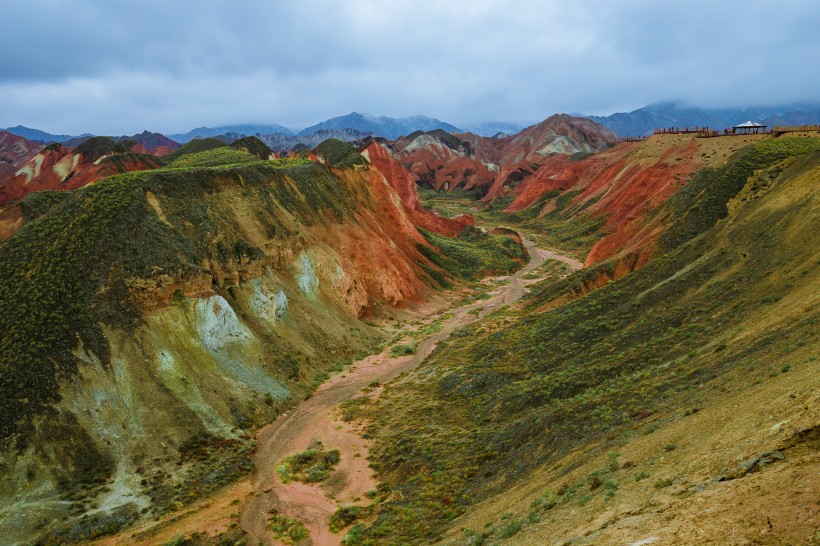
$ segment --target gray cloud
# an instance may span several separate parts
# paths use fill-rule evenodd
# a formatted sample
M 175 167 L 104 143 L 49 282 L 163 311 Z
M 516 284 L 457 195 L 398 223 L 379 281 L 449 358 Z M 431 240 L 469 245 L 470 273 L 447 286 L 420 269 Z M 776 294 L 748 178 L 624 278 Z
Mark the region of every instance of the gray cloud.
M 396 116 L 423 113 L 458 124 L 492 119 L 534 121 L 557 111 L 603 113 L 634 108 L 658 100 L 679 99 L 705 106 L 737 106 L 819 99 L 820 7 L 814 0 L 719 2 L 700 0 L 671 2 L 652 0 L 601 1 L 421 0 L 306 0 L 294 2 L 200 0 L 186 1 L 32 0 L 4 6 L 0 48 L 7 53 L 0 61 L 0 126 L 24 124 L 56 132 L 128 133 L 146 129 L 174 132 L 197 126 L 247 122 L 273 122 L 299 127 L 354 110 Z

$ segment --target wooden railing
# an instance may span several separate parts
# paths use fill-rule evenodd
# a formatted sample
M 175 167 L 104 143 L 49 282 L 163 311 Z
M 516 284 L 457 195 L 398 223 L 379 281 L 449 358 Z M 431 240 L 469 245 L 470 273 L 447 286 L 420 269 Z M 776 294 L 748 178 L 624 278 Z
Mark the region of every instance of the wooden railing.
M 780 134 L 791 132 L 816 131 L 820 131 L 820 125 L 801 125 L 797 126 L 774 126 L 770 132 Z

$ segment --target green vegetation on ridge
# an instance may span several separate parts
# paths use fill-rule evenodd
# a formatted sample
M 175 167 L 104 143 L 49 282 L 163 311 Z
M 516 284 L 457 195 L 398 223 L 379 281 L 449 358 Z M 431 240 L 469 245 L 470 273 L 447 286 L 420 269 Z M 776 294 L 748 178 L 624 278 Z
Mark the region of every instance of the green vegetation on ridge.
M 324 141 L 315 148 L 314 152 L 318 157 L 322 158 L 325 163 L 331 166 L 340 167 L 355 165 L 363 165 L 366 163 L 363 157 L 358 153 L 353 145 L 335 138 L 331 138 Z
M 240 150 L 226 146 L 218 148 L 186 154 L 181 156 L 169 164 L 170 168 L 198 168 L 236 165 L 253 163 L 259 161 L 259 158 L 249 152 Z

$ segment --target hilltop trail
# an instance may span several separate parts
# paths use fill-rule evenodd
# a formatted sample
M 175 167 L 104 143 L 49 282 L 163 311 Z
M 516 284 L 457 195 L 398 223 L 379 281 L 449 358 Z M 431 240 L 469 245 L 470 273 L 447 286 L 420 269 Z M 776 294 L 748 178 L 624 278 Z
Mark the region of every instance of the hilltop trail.
M 365 493 L 377 486 L 367 460 L 368 441 L 357 434 L 351 425 L 340 420 L 335 414 L 337 405 L 353 397 L 372 382 L 386 383 L 404 372 L 415 368 L 451 333 L 502 306 L 515 302 L 527 292 L 526 286 L 540 280 L 523 278 L 543 264 L 546 259 L 560 260 L 576 270 L 583 265 L 576 260 L 536 247 L 532 241 L 524 239 L 524 244 L 532 259 L 520 270 L 507 278 L 510 282 L 496 289 L 488 298 L 453 309 L 441 329 L 418 343 L 415 355 L 401 358 L 390 358 L 387 347 L 381 354 L 372 355 L 355 363 L 344 373 L 332 378 L 320 386 L 312 396 L 259 431 L 257 450 L 253 458 L 254 472 L 251 481 L 253 492 L 245 504 L 240 517 L 240 525 L 249 537 L 249 546 L 279 544 L 268 529 L 271 509 L 305 523 L 314 546 L 338 546 L 344 533 L 332 534 L 327 523 L 339 504 L 367 504 Z M 286 456 L 305 450 L 313 440 L 320 440 L 327 449 L 339 449 L 341 453 L 340 463 L 327 481 L 320 486 L 294 482 L 283 484 L 275 469 Z

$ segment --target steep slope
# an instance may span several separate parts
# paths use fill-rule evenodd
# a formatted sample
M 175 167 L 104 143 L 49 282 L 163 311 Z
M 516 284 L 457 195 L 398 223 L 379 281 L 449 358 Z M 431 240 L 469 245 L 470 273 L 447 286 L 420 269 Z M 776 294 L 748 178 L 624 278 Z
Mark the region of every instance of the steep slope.
M 262 160 L 272 159 L 276 159 L 276 154 L 258 138 L 254 136 L 250 136 L 239 139 L 231 143 L 230 147 L 234 148 L 241 151 L 247 152 Z
M 4 178 L 17 170 L 18 166 L 28 161 L 42 146 L 41 144 L 16 135 L 7 131 L 0 131 L 0 181 Z
M 24 165 L 0 181 L 0 206 L 21 199 L 30 193 L 47 190 L 67 190 L 79 188 L 97 180 L 119 173 L 157 168 L 160 164 L 156 157 L 127 151 L 124 145 L 109 137 L 92 137 L 72 150 L 55 143 L 41 149 Z
M 394 145 L 396 158 L 418 178 L 419 182 L 434 189 L 448 191 L 457 187 L 479 190 L 483 196 L 492 186 L 513 186 L 537 170 L 538 166 L 554 155 L 568 156 L 579 153 L 592 153 L 606 149 L 618 141 L 617 137 L 605 128 L 586 119 L 557 114 L 510 137 L 488 138 L 470 134 L 453 135 L 442 131 L 412 134 L 397 140 Z
M 307 395 L 328 370 L 372 349 L 377 336 L 360 318 L 411 303 L 428 290 L 421 264 L 430 264 L 418 251 L 428 244 L 415 228 L 398 195 L 379 172 L 361 165 L 335 170 L 300 159 L 191 169 L 175 169 L 126 174 L 71 192 L 34 193 L 0 216 L 0 331 L 0 434 L 3 439 L 0 479 L 0 543 L 43 537 L 50 544 L 92 537 L 189 502 L 248 471 L 251 445 L 245 432 Z M 84 151 L 105 154 L 105 142 Z
M 814 224 L 820 209 L 820 139 L 769 140 L 750 146 L 719 168 L 701 170 L 693 182 L 665 203 L 677 213 L 662 242 L 663 255 L 636 272 L 566 304 L 561 299 L 585 281 L 586 270 L 538 288 L 528 307 L 491 317 L 443 345 L 420 368 L 384 389 L 367 434 L 376 438 L 371 460 L 380 477 L 377 516 L 351 530 L 347 544 L 476 544 L 491 540 L 525 544 L 724 543 L 728 542 L 809 543 L 816 534 L 818 446 L 817 368 L 820 236 Z
M 435 131 L 428 133 L 415 132 L 394 142 L 396 158 L 417 178 L 419 183 L 437 190 L 448 191 L 457 187 L 468 189 L 484 187 L 490 184 L 495 177 L 495 165 L 490 161 L 485 162 L 476 156 L 476 147 L 483 153 L 491 146 L 481 138 L 477 138 L 472 142 L 443 131 Z
M 473 219 L 466 214 L 453 219 L 445 218 L 422 206 L 418 193 L 417 186 L 407 170 L 393 159 L 385 148 L 377 142 L 372 142 L 361 154 L 371 164 L 373 175 L 378 174 L 396 193 L 401 200 L 414 224 L 427 230 L 451 236 L 457 235 L 465 226 L 473 224 Z
M 659 212 L 660 205 L 684 187 L 696 171 L 705 166 L 720 165 L 744 145 L 768 139 L 764 136 L 699 138 L 682 135 L 660 135 L 643 142 L 623 143 L 602 153 L 577 161 L 558 155 L 549 158 L 531 175 L 515 186 L 495 184 L 488 192 L 488 198 L 494 198 L 507 205 L 506 211 L 529 226 L 535 227 L 552 218 L 587 226 L 602 236 L 584 260 L 589 265 L 613 258 L 624 258 L 625 273 L 642 265 L 654 254 L 656 240 L 674 218 L 668 213 Z
M 7 131 L 0 131 L 0 163 L 14 165 L 29 156 L 35 151 L 42 147 L 40 143 L 31 141 L 13 134 Z

